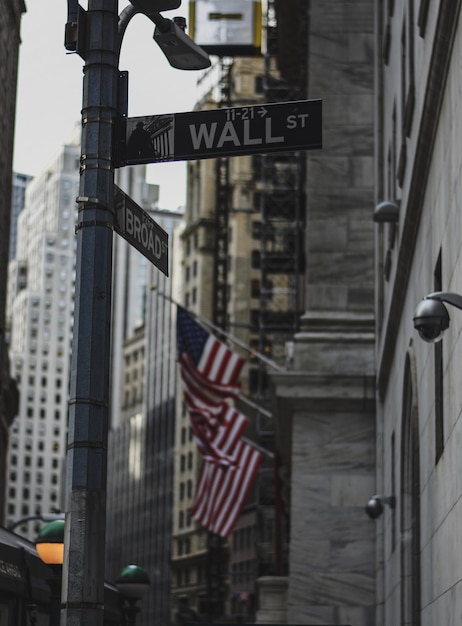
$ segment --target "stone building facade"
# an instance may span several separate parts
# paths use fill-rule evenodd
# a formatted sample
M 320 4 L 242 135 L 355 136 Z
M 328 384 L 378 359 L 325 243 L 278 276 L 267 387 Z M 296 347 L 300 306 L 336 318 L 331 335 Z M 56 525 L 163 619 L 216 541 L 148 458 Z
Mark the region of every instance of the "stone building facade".
M 461 1 L 409 1 L 383 2 L 377 13 L 376 47 L 377 51 L 376 209 L 377 355 L 377 489 L 384 494 L 396 496 L 396 508 L 387 508 L 377 522 L 378 553 L 377 558 L 378 625 L 411 624 L 416 626 L 459 623 L 461 611 L 461 588 L 460 529 L 462 525 L 460 440 L 462 431 L 460 377 L 462 315 L 449 305 L 450 325 L 442 341 L 432 344 L 423 342 L 412 325 L 417 304 L 430 292 L 462 292 L 461 239 L 461 127 L 460 113 L 462 75 L 460 63 L 462 43 Z M 388 216 L 382 213 L 380 204 L 390 202 Z

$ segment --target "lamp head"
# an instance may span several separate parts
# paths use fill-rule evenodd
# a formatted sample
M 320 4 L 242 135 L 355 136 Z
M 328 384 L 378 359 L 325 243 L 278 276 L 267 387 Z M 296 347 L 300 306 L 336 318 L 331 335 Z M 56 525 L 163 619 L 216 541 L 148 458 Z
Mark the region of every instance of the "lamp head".
M 48 565 L 62 565 L 64 556 L 64 532 L 65 522 L 62 518 L 48 523 L 42 527 L 36 540 L 36 546 L 37 552 L 42 561 Z
M 115 582 L 116 586 L 124 597 L 130 600 L 137 600 L 141 598 L 143 594 L 148 588 L 150 584 L 150 580 L 148 575 L 144 569 L 136 565 L 131 564 L 123 568 L 119 574 Z
M 449 327 L 450 319 L 449 314 L 445 306 L 440 300 L 427 297 L 418 304 L 414 318 L 414 326 L 417 330 L 421 338 L 425 341 L 431 343 L 441 340 L 444 332 Z

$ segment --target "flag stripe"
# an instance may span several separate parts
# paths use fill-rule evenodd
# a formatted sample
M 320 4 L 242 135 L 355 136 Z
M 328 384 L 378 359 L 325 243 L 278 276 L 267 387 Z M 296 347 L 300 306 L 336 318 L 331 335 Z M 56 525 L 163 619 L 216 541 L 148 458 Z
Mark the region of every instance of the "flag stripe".
M 184 386 L 188 391 L 192 400 L 196 398 L 202 403 L 215 405 L 221 403 L 226 398 L 238 396 L 240 390 L 239 385 L 220 385 L 212 383 L 198 372 L 187 357 L 181 357 L 180 362 L 181 366 L 181 375 Z
M 233 456 L 237 464 L 235 468 L 224 469 L 219 466 L 208 463 L 204 461 L 195 500 L 192 509 L 193 517 L 211 531 L 224 537 L 229 536 L 239 516 L 262 461 L 262 455 L 256 450 L 244 442 L 240 441 Z
M 215 530 L 216 521 L 219 515 L 220 509 L 223 507 L 228 510 L 233 507 L 234 501 L 234 483 L 240 480 L 242 471 L 245 466 L 245 459 L 242 458 L 242 454 L 238 454 L 240 458 L 236 459 L 237 465 L 232 473 L 228 471 L 223 471 L 222 468 L 216 468 L 215 472 L 213 466 L 210 470 L 211 481 L 211 506 L 207 507 L 207 512 L 205 520 L 209 529 Z
M 227 346 L 214 337 L 210 336 L 205 345 L 202 355 L 198 364 L 198 371 L 210 380 L 219 384 L 231 384 L 236 382 L 244 363 L 244 359 L 230 350 Z
M 248 423 L 248 418 L 235 409 L 226 405 L 222 405 L 222 414 L 218 417 L 220 425 L 213 431 L 207 428 L 202 415 L 190 415 L 193 432 L 200 451 L 204 459 L 214 462 L 220 462 L 227 465 L 234 465 L 235 462 L 231 454 L 242 435 Z
M 242 471 L 237 470 L 225 487 L 229 486 L 231 492 L 227 494 L 226 501 L 218 510 L 213 523 L 215 532 L 222 536 L 227 537 L 236 523 L 254 480 L 262 459 L 261 454 L 255 450 L 251 449 L 250 446 L 246 446 L 247 450 L 243 452 L 242 459 L 237 463 L 242 463 L 243 467 Z

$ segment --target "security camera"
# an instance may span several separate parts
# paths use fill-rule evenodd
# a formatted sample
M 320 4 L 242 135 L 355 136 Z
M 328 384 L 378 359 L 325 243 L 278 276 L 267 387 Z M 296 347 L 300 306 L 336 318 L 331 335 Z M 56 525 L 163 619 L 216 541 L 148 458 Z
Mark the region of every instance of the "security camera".
M 427 342 L 433 343 L 441 340 L 443 333 L 449 326 L 450 318 L 447 310 L 443 303 L 439 300 L 428 297 L 419 303 L 416 309 L 414 320 L 414 326 L 423 340 Z
M 395 508 L 395 497 L 393 496 L 388 497 L 377 495 L 370 498 L 366 505 L 365 510 L 368 516 L 372 519 L 377 519 L 383 513 L 384 507 L 383 505 L 386 504 L 391 508 Z
M 383 512 L 383 504 L 378 496 L 374 496 L 370 498 L 365 508 L 367 515 L 372 519 L 377 519 Z
M 172 67 L 183 70 L 201 70 L 210 67 L 211 63 L 210 59 L 207 53 L 201 48 L 185 33 L 186 21 L 182 18 L 177 17 L 171 20 L 165 18 L 156 21 L 156 26 L 153 37 L 165 55 L 168 61 Z

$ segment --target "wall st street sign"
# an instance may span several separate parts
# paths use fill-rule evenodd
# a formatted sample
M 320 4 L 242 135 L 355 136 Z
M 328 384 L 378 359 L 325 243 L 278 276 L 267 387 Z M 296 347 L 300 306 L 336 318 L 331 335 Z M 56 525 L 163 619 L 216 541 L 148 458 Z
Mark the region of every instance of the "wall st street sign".
M 149 214 L 145 211 L 115 184 L 114 189 L 115 223 L 115 231 L 125 239 L 148 259 L 153 264 L 166 275 L 168 276 L 168 234 L 153 220 Z
M 123 121 L 121 154 L 118 165 L 201 159 L 225 156 L 236 156 L 249 154 L 322 148 L 322 100 L 305 100 L 291 102 L 276 103 L 191 112 L 128 118 Z

